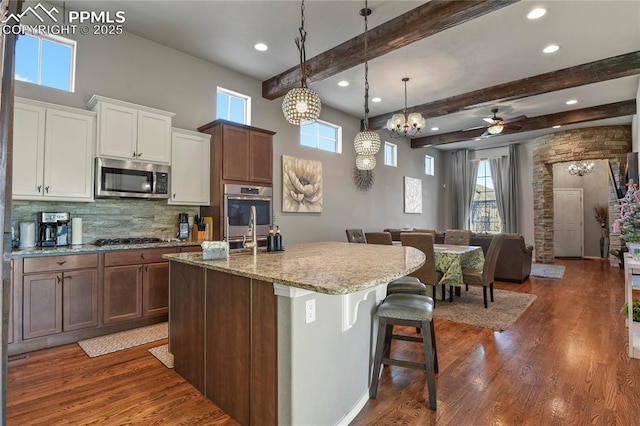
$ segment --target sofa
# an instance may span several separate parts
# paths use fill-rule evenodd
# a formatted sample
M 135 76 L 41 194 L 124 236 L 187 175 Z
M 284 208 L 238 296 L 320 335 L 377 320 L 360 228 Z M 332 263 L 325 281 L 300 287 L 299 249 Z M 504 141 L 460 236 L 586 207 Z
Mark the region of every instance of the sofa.
M 523 237 L 519 234 L 513 234 L 507 233 L 498 257 L 495 274 L 495 279 L 499 281 L 505 281 L 522 283 L 530 275 L 531 269 L 533 246 L 526 244 Z M 481 246 L 485 255 L 491 242 L 493 234 L 479 234 L 473 233 L 471 239 L 471 246 Z M 392 236 L 393 241 L 400 241 L 400 234 L 403 232 L 416 232 L 420 230 L 412 228 L 404 228 L 400 229 L 385 229 L 385 232 L 390 232 Z M 436 232 L 435 244 L 444 244 L 445 232 Z
M 498 256 L 495 273 L 495 279 L 499 281 L 506 281 L 522 283 L 530 275 L 531 269 L 533 246 L 525 244 L 524 238 L 519 234 L 505 234 L 502 247 Z M 481 246 L 485 255 L 491 242 L 493 236 L 490 234 L 472 234 L 471 241 L 471 245 L 477 246 Z

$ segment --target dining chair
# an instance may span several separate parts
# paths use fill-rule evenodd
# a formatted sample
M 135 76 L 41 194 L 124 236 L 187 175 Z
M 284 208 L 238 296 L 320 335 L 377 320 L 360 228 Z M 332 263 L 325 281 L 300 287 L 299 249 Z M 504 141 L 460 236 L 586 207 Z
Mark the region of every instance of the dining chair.
M 348 241 L 348 242 L 353 243 L 367 243 L 367 241 L 364 233 L 362 229 L 346 229 L 346 233 Z
M 436 270 L 434 247 L 434 235 L 430 233 L 420 233 L 413 232 L 409 233 L 401 233 L 401 241 L 403 246 L 410 246 L 422 251 L 426 257 L 424 265 L 407 276 L 412 277 L 416 277 L 426 286 L 432 286 L 432 296 L 435 306 L 436 292 L 436 287 L 443 274 Z M 442 288 L 442 293 L 443 301 L 445 298 L 445 286 L 443 283 Z M 387 285 L 387 294 L 391 294 L 389 288 L 392 284 Z
M 466 245 L 466 246 L 470 245 L 471 239 L 471 231 L 467 230 L 451 229 L 447 229 L 445 235 L 444 244 L 457 245 Z
M 499 253 L 501 249 L 505 235 L 503 234 L 496 234 L 493 238 L 485 256 L 485 261 L 482 269 L 468 268 L 462 268 L 463 279 L 466 285 L 483 285 L 483 296 L 485 309 L 488 308 L 487 297 L 487 285 L 490 289 L 490 298 L 492 303 L 494 300 L 493 288 L 495 271 Z
M 393 244 L 392 240 L 392 236 L 390 232 L 366 232 L 365 235 L 366 242 L 369 244 L 389 245 Z

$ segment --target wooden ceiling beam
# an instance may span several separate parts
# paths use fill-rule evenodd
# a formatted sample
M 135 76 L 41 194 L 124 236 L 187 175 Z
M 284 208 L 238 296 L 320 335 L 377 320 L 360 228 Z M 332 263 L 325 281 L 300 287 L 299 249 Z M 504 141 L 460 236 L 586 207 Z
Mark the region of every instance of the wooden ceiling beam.
M 511 130 L 505 129 L 500 135 L 538 130 L 547 128 L 551 128 L 556 125 L 566 125 L 617 117 L 632 115 L 636 113 L 636 99 L 628 100 L 609 104 L 557 113 L 529 118 L 517 121 L 515 124 L 523 127 L 519 130 Z M 411 148 L 418 148 L 441 145 L 472 140 L 481 136 L 485 129 L 482 128 L 473 130 L 452 132 L 420 138 L 411 139 Z
M 640 74 L 640 50 L 625 54 L 538 75 L 442 99 L 408 108 L 408 113 L 418 112 L 428 119 L 480 107 L 488 103 L 506 102 L 546 93 L 599 82 Z M 401 114 L 402 110 L 369 118 L 369 128 L 373 130 L 385 128 L 388 119 L 396 112 Z
M 371 60 L 412 43 L 502 8 L 521 0 L 432 0 L 368 31 L 368 49 L 367 60 Z M 364 51 L 364 34 L 361 34 L 306 61 L 307 69 L 307 84 L 325 79 L 365 62 Z M 262 82 L 262 97 L 272 100 L 284 95 L 290 90 L 300 85 L 300 67 L 297 65 L 282 73 Z

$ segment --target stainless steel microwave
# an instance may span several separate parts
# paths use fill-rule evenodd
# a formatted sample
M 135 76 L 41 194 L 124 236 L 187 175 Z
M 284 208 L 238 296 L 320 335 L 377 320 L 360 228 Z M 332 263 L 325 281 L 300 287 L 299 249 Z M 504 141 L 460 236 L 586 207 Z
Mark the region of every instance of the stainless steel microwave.
M 117 197 L 122 198 L 136 198 L 169 199 L 170 174 L 170 167 L 166 165 L 155 164 L 136 161 L 96 158 L 95 181 L 95 196 L 99 198 Z

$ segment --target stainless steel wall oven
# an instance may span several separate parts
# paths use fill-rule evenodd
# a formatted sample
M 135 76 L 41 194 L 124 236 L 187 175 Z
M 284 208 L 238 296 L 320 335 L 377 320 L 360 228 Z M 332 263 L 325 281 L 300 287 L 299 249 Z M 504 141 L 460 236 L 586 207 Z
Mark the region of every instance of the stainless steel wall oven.
M 265 242 L 272 222 L 272 206 L 273 190 L 269 187 L 253 186 L 230 184 L 224 184 L 224 214 L 227 222 L 224 228 L 224 238 L 231 242 L 242 241 L 246 235 L 247 240 L 251 240 L 250 229 L 249 231 L 251 206 L 256 206 L 256 232 L 258 241 L 264 240 Z

